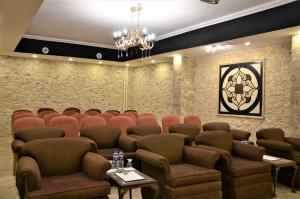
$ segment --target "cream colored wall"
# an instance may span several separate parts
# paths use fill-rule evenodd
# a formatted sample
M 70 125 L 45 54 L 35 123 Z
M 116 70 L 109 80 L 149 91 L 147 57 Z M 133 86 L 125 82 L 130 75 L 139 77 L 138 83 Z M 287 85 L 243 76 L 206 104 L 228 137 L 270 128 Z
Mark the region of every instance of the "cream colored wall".
M 63 111 L 67 107 L 73 106 L 78 107 L 83 111 L 90 108 L 99 108 L 103 110 L 112 109 L 112 108 L 122 110 L 124 97 L 123 95 L 124 67 L 114 66 L 110 66 L 95 64 L 89 64 L 70 62 L 42 60 L 38 59 L 22 58 L 0 56 L 0 135 L 7 134 L 10 132 L 10 118 L 13 111 L 19 109 L 29 109 L 35 111 L 40 107 L 52 107 L 59 111 Z

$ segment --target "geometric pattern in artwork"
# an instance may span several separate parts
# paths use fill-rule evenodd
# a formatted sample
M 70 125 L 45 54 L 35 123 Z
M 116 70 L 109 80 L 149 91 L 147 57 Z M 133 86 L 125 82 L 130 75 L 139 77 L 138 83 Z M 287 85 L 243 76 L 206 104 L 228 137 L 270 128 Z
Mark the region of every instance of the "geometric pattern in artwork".
M 219 89 L 219 114 L 235 115 L 252 116 L 263 116 L 263 61 L 253 61 L 255 62 L 250 62 L 234 64 L 222 65 L 220 66 Z

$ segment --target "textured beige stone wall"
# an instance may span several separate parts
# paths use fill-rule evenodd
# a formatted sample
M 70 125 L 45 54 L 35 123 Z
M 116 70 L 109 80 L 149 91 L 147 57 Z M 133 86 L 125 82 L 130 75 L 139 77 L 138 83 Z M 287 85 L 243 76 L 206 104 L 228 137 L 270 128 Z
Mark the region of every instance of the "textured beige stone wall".
M 74 106 L 84 110 L 95 107 L 104 110 L 115 108 L 116 109 L 123 110 L 123 95 L 124 67 L 70 62 L 43 60 L 35 59 L 0 56 L 0 135 L 10 133 L 10 116 L 13 111 L 19 109 L 29 109 L 35 111 L 40 107 L 52 107 L 60 111 L 67 107 Z
M 202 116 L 204 122 L 217 121 L 229 122 L 232 127 L 244 129 L 250 131 L 253 139 L 257 130 L 268 127 L 276 127 L 283 128 L 287 134 L 291 134 L 292 131 L 290 123 L 291 91 L 291 71 L 290 67 L 291 53 L 291 46 L 290 41 L 253 49 L 200 57 L 196 59 L 195 72 L 195 101 L 194 112 Z M 264 70 L 265 74 L 264 112 L 265 110 L 264 119 L 254 119 L 249 118 L 218 116 L 218 91 L 219 65 L 223 64 L 249 61 L 258 59 L 266 61 Z
M 140 112 L 151 112 L 155 113 L 158 118 L 160 118 L 165 115 L 173 114 L 174 110 L 172 105 L 173 95 L 173 66 L 171 61 L 166 63 L 153 64 L 129 69 L 129 74 L 128 83 L 129 81 L 128 90 L 128 108 L 136 109 Z

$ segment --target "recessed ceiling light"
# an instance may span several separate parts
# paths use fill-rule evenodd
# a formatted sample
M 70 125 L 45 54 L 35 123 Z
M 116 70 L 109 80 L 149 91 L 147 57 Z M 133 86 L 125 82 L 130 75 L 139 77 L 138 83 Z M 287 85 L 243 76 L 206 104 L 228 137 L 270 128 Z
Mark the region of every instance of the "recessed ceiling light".
M 245 42 L 244 45 L 247 46 L 251 45 L 251 42 Z
M 67 60 L 71 61 L 74 59 L 70 58 Z
M 97 62 L 100 64 L 102 64 L 102 61 Z
M 155 60 L 151 60 L 151 63 L 155 63 L 156 61 Z
M 126 66 L 130 66 L 131 65 L 127 63 Z
M 37 58 L 37 55 L 35 54 L 32 55 L 33 58 Z

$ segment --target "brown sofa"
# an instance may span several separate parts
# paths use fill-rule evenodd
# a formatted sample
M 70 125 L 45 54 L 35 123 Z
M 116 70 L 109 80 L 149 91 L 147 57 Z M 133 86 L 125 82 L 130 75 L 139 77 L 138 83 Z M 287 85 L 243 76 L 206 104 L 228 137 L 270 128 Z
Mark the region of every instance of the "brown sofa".
M 295 186 L 298 190 L 300 187 L 300 138 L 289 137 L 285 137 L 284 131 L 282 129 L 278 128 L 267 128 L 269 129 L 264 129 L 257 131 L 256 135 L 257 139 L 257 145 L 264 147 L 265 147 L 266 151 L 266 154 L 287 159 L 293 160 L 297 163 L 298 167 L 298 170 L 295 181 Z M 282 168 L 279 172 L 279 180 L 289 185 L 290 185 L 292 176 L 293 174 L 293 169 L 291 168 Z
M 222 179 L 223 199 L 265 199 L 272 198 L 272 188 L 271 169 L 271 165 L 262 161 L 264 153 L 264 148 L 239 142 L 233 140 L 230 133 L 222 131 L 213 131 L 210 133 L 204 133 L 196 136 L 195 141 L 197 145 L 194 147 L 217 152 L 221 156 L 221 160 L 216 163 L 216 169 L 222 171 Z
M 112 160 L 112 158 L 114 151 L 118 151 L 122 150 L 124 153 L 124 157 L 127 158 L 135 158 L 136 154 L 135 152 L 136 150 L 136 139 L 130 137 L 126 135 L 121 135 L 121 132 L 119 128 L 108 126 L 94 126 L 90 127 L 84 128 L 80 130 L 81 135 L 81 139 L 89 139 L 95 142 L 97 146 L 97 153 L 101 155 L 110 160 Z
M 145 124 L 142 124 L 138 125 L 132 126 L 128 128 L 127 127 L 127 132 L 128 136 L 138 139 L 145 136 L 150 135 L 157 134 L 161 134 L 161 127 L 157 125 Z
M 200 128 L 198 126 L 191 124 L 173 124 L 175 125 L 170 125 L 169 128 L 169 133 L 174 133 L 188 135 L 192 140 L 193 142 L 195 138 L 200 132 Z
M 186 199 L 210 198 L 213 199 L 221 198 L 221 176 L 219 171 L 213 169 L 216 161 L 219 159 L 219 155 L 215 152 L 195 148 L 187 146 L 184 146 L 184 139 L 182 136 L 178 136 L 174 134 L 166 135 L 161 134 L 159 135 L 152 135 L 146 136 L 137 140 L 137 148 L 138 146 L 137 155 L 142 163 L 142 171 L 158 181 L 159 189 L 159 198 Z M 142 188 L 142 196 L 147 199 L 151 195 L 151 191 Z
M 106 198 L 110 193 L 110 184 L 104 179 L 106 171 L 110 169 L 110 164 L 108 160 L 101 156 L 93 152 L 95 150 L 89 141 L 76 138 L 66 138 L 62 139 L 56 138 L 50 138 L 31 141 L 25 144 L 22 150 L 23 156 L 18 160 L 17 176 L 25 182 L 27 188 L 25 192 L 26 199 L 69 199 Z
M 231 133 L 231 136 L 232 134 L 234 140 L 241 141 L 248 141 L 250 136 L 251 136 L 251 133 L 247 131 L 235 129 L 231 129 L 229 124 L 224 122 L 211 122 L 203 125 L 203 131 L 225 131 Z

